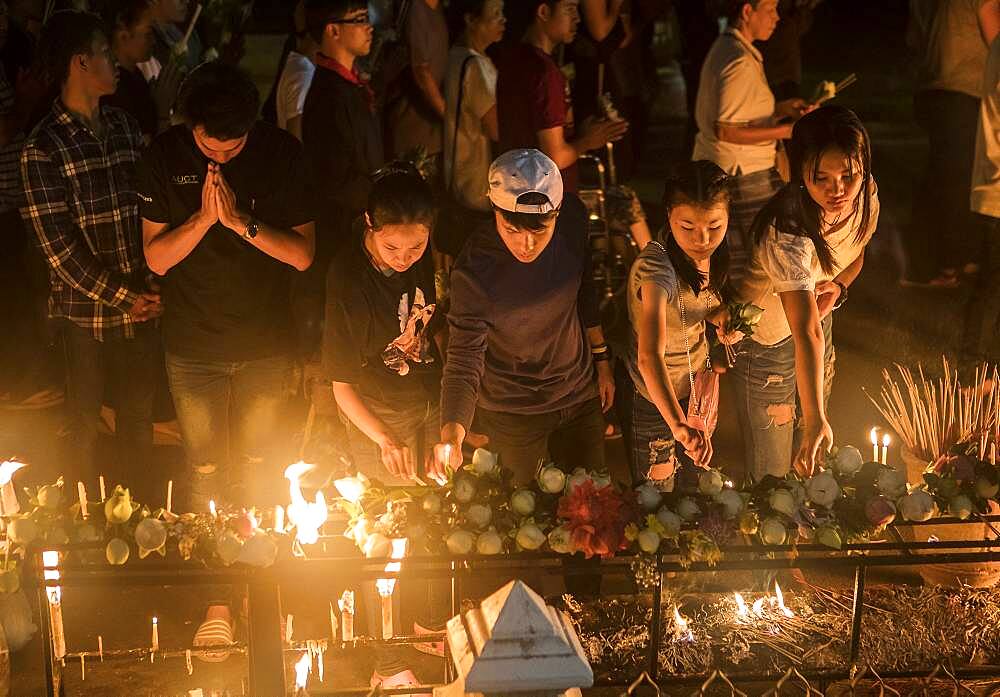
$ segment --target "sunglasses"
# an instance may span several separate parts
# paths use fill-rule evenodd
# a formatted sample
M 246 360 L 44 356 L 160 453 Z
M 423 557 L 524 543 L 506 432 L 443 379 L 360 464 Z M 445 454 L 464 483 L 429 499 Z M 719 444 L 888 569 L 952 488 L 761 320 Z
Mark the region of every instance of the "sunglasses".
M 328 19 L 326 24 L 357 25 L 367 25 L 371 24 L 371 20 L 369 14 L 365 13 L 365 14 L 350 18 L 344 18 Z

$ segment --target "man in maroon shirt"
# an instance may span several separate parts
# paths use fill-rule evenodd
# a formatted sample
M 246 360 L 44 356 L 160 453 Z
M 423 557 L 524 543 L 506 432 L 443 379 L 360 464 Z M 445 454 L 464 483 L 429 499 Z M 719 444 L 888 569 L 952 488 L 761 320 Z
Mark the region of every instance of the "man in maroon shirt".
M 521 22 L 510 22 L 514 26 L 526 27 L 524 34 L 497 50 L 496 63 L 498 69 L 497 108 L 501 152 L 516 148 L 538 148 L 551 158 L 561 170 L 565 191 L 575 192 L 578 188 L 576 162 L 581 155 L 622 137 L 629 125 L 625 121 L 589 120 L 583 123 L 579 134 L 575 133 L 568 82 L 551 55 L 560 44 L 569 43 L 574 39 L 579 21 L 578 0 L 523 0 L 513 9 L 526 14 Z

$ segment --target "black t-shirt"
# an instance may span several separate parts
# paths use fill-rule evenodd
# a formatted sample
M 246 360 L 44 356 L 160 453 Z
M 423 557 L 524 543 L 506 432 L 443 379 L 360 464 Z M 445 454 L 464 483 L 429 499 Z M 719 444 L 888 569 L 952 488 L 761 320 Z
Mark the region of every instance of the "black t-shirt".
M 253 360 L 282 354 L 291 351 L 290 287 L 294 269 L 254 247 L 238 233 L 216 222 L 187 257 L 168 271 L 163 284 L 164 313 L 161 326 L 167 352 L 198 360 L 231 361 Z M 291 135 L 264 122 L 255 123 L 241 152 L 220 169 L 236 195 L 238 207 L 269 227 L 288 229 L 312 221 L 300 143 Z M 189 219 L 201 206 L 202 187 L 209 160 L 199 150 L 188 127 L 175 126 L 156 138 L 144 154 L 138 171 L 142 218 L 175 228 Z
M 444 312 L 436 307 L 433 260 L 429 246 L 420 260 L 403 273 L 392 272 L 387 276 L 375 267 L 363 243 L 364 231 L 362 224 L 354 224 L 350 241 L 332 261 L 327 277 L 326 319 L 323 342 L 323 364 L 326 377 L 332 381 L 355 384 L 361 396 L 388 406 L 408 406 L 422 402 L 437 403 L 439 397 L 441 360 L 432 338 L 443 319 Z

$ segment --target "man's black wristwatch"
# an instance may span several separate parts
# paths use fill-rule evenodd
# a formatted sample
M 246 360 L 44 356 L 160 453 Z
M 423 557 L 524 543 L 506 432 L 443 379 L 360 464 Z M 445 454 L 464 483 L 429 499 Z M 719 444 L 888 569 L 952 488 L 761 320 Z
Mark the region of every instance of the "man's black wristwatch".
M 251 217 L 248 222 L 245 229 L 244 233 L 244 237 L 248 239 L 252 239 L 256 237 L 258 233 L 259 229 L 257 222 L 254 218 Z
M 839 286 L 840 290 L 840 294 L 836 303 L 833 308 L 834 310 L 838 309 L 845 304 L 848 298 L 848 289 L 846 285 L 834 279 L 832 282 Z

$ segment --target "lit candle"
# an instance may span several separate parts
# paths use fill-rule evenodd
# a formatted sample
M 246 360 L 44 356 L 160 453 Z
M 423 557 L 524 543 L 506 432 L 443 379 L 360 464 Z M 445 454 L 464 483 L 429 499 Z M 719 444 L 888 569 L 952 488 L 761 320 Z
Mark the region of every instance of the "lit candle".
M 873 427 L 870 433 L 870 438 L 873 448 L 873 456 L 872 461 L 876 463 L 880 461 L 879 459 L 878 444 L 878 439 L 877 428 Z
M 104 660 L 103 653 L 103 639 L 100 634 L 98 637 L 98 651 L 101 662 L 105 661 Z
M 323 683 L 324 677 L 324 649 L 322 645 L 317 647 L 318 675 L 319 681 Z
M 391 639 L 393 635 L 392 599 L 393 601 L 392 592 L 386 594 L 380 593 L 382 622 L 382 638 L 386 640 Z
M 288 614 L 286 618 L 285 642 L 291 643 L 293 634 L 293 614 Z
M 169 479 L 167 489 L 166 506 L 166 510 L 168 513 L 172 511 L 172 494 L 173 484 L 172 480 Z
M 151 650 L 154 652 L 159 650 L 158 623 L 158 618 L 154 616 L 152 619 L 152 629 L 151 646 Z
M 274 531 L 277 533 L 284 533 L 284 527 L 285 509 L 280 505 L 275 506 L 274 521 Z
M 884 434 L 882 438 L 881 463 L 883 465 L 887 465 L 887 454 L 888 448 L 891 442 L 890 434 Z
M 191 650 L 186 648 L 185 653 L 185 658 L 187 671 L 189 676 L 193 674 L 193 666 Z
M 100 498 L 102 502 L 106 500 L 106 496 L 105 481 L 103 475 L 99 475 L 99 486 Z
M 63 659 L 66 654 L 66 648 L 63 617 L 61 609 L 61 586 L 46 586 L 46 594 L 48 601 L 50 618 L 51 638 L 54 656 L 58 659 Z M 42 552 L 43 566 L 43 577 L 45 581 L 54 581 L 60 579 L 60 572 L 58 568 L 59 560 L 59 552 L 54 550 L 48 550 Z
M 210 513 L 213 518 L 217 518 L 217 509 L 214 500 L 209 500 L 209 507 Z
M 87 499 L 85 486 L 82 481 L 78 481 L 78 495 L 82 518 L 86 520 L 89 515 L 87 508 Z
M 331 642 L 335 641 L 337 632 L 336 629 L 336 620 L 333 606 L 332 602 L 329 602 L 329 613 L 330 627 L 331 633 L 330 638 Z
M 354 592 L 346 589 L 338 603 L 341 613 L 341 633 L 342 641 L 346 642 L 350 642 L 354 640 L 354 628 L 353 621 L 355 604 L 354 599 Z

